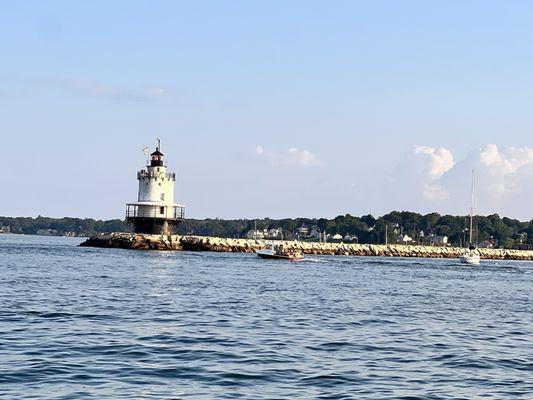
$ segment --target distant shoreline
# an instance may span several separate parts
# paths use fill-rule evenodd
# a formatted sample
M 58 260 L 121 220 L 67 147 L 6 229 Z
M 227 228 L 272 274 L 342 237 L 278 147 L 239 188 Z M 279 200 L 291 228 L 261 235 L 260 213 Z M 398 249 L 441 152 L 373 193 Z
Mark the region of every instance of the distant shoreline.
M 273 240 L 277 239 L 315 241 L 342 241 L 357 244 L 411 243 L 425 245 L 445 245 L 459 247 L 464 247 L 468 237 L 467 216 L 442 215 L 435 213 L 423 215 L 405 211 L 394 211 L 379 217 L 375 217 L 369 214 L 358 217 L 347 214 L 331 218 L 297 218 L 275 219 L 266 218 L 258 219 L 186 219 L 178 225 L 176 234 L 180 235 L 237 238 L 253 238 Z M 13 233 L 84 237 L 113 232 L 128 232 L 131 228 L 126 221 L 121 219 L 103 220 L 73 218 L 23 217 L 0 217 L 0 231 L 4 230 Z M 486 247 L 524 249 L 533 248 L 533 221 L 522 221 L 494 215 L 476 217 L 475 232 L 476 242 Z
M 89 238 L 94 235 L 74 235 L 54 234 L 50 234 L 28 233 L 20 233 L 4 232 L 0 232 L 0 237 L 2 236 L 6 236 L 10 235 L 15 236 L 30 236 L 51 237 L 63 237 L 76 238 L 85 239 Z

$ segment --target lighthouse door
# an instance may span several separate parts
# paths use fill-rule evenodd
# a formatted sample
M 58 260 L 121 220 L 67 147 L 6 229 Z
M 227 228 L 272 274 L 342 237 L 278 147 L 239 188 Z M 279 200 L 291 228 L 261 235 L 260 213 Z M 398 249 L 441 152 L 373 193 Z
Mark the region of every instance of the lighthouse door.
M 164 214 L 165 212 L 165 208 L 166 207 L 162 206 L 160 208 L 160 214 Z

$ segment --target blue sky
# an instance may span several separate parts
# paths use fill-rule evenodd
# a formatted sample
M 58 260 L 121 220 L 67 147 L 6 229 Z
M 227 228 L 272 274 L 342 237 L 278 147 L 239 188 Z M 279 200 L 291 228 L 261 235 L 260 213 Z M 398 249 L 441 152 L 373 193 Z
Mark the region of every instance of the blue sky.
M 136 199 L 136 170 L 143 166 L 142 148 L 159 136 L 170 167 L 178 173 L 176 200 L 187 205 L 189 217 L 329 217 L 344 213 L 380 215 L 395 209 L 424 212 L 467 213 L 470 170 L 476 167 L 478 211 L 531 219 L 533 164 L 532 106 L 533 78 L 533 5 L 529 2 L 450 1 L 446 2 L 404 2 L 306 1 L 90 2 L 4 2 L 0 19 L 0 132 L 6 171 L 0 177 L 3 194 L 0 204 L 0 215 L 40 215 L 107 218 L 122 217 L 125 203 Z

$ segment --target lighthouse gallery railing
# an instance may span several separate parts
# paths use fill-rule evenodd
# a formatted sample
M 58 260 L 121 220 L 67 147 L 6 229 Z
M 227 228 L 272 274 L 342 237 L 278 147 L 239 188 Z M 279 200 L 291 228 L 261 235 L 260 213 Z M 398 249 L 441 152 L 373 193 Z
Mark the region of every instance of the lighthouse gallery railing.
M 137 172 L 137 179 L 148 178 L 156 178 L 169 179 L 175 181 L 176 179 L 176 174 L 172 172 L 168 173 L 158 172 L 151 172 L 143 169 Z
M 148 205 L 144 205 L 128 204 L 126 207 L 126 218 L 150 218 L 173 219 L 184 219 L 185 215 L 185 208 L 180 206 L 168 206 Z M 168 208 L 173 208 L 172 212 L 170 215 L 167 211 Z M 161 209 L 164 207 L 162 211 Z

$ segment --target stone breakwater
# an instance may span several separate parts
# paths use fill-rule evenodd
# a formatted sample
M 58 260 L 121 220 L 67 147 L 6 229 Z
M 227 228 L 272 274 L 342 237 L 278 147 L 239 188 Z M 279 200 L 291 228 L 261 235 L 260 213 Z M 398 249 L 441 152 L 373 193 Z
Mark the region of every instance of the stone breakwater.
M 80 244 L 80 246 L 87 247 L 114 248 L 148 250 L 184 250 L 181 243 L 184 237 L 176 235 L 155 235 L 141 234 L 119 233 L 112 233 L 110 234 L 104 234 L 93 236 Z
M 229 252 L 242 252 L 251 253 L 266 246 L 264 240 L 239 239 L 208 237 L 201 236 L 155 235 L 120 233 L 114 233 L 103 235 L 93 236 L 79 246 L 112 248 L 152 250 L 177 250 L 200 251 Z M 465 249 L 455 247 L 445 247 L 414 245 L 383 245 L 361 244 L 327 243 L 285 241 L 284 245 L 289 249 L 298 250 L 306 254 L 369 256 L 443 258 L 458 258 Z M 533 251 L 498 249 L 478 249 L 482 259 L 499 259 L 533 261 Z

